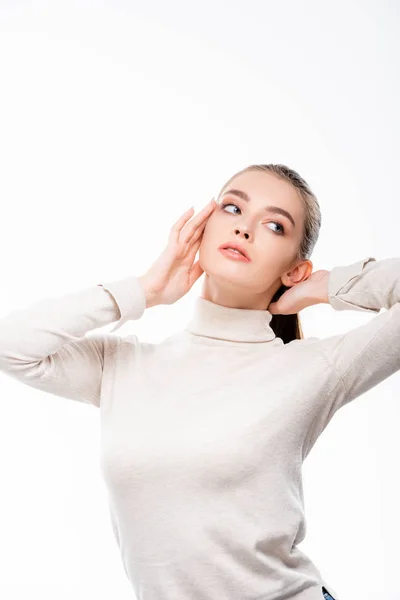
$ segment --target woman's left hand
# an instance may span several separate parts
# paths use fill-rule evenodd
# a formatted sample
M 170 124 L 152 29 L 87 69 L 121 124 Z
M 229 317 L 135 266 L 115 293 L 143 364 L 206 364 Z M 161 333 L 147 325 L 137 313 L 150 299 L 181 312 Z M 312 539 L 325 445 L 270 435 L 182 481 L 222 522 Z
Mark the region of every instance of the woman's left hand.
M 318 270 L 313 273 L 305 280 L 299 283 L 295 284 L 283 293 L 281 297 L 275 302 L 271 302 L 267 308 L 272 315 L 277 314 L 288 315 L 297 313 L 309 306 L 321 303 L 328 303 L 328 280 L 330 271 L 326 270 Z

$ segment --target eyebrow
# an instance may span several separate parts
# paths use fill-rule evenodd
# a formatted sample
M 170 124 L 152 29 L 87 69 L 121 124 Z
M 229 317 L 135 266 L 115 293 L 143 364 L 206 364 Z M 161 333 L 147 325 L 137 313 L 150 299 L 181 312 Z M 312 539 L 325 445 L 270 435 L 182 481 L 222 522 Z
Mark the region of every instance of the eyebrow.
M 272 205 L 268 205 L 264 207 L 266 211 L 271 213 L 280 214 L 288 219 L 292 223 L 293 227 L 296 227 L 295 222 L 292 216 L 289 212 L 282 208 L 277 206 Z M 235 195 L 239 197 L 246 202 L 250 202 L 250 198 L 247 193 L 241 190 L 235 189 L 230 189 L 222 194 L 222 196 L 229 195 Z

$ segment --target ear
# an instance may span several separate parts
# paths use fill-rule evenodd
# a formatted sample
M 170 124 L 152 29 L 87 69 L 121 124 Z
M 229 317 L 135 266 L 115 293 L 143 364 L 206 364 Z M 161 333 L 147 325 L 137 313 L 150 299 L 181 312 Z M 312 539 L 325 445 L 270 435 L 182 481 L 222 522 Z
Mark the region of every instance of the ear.
M 282 284 L 287 287 L 292 287 L 292 286 L 308 279 L 311 274 L 313 270 L 313 263 L 309 260 L 304 260 L 299 263 L 293 268 L 289 271 L 286 272 L 281 276 Z

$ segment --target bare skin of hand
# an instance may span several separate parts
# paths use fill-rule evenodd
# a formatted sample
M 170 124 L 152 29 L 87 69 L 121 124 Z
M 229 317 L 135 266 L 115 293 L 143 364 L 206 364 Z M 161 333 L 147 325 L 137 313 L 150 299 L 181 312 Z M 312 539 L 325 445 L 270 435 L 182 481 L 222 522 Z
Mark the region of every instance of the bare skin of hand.
M 145 274 L 139 277 L 146 290 L 147 306 L 153 306 L 159 304 L 172 304 L 185 295 L 192 287 L 199 277 L 204 273 L 198 261 L 194 262 L 196 255 L 201 243 L 204 229 L 208 219 L 217 205 L 213 198 L 191 221 L 194 211 L 193 207 L 184 213 L 171 227 L 166 247 L 161 254 Z
M 275 302 L 270 303 L 267 309 L 272 315 L 277 314 L 288 315 L 297 313 L 309 306 L 321 303 L 328 303 L 328 282 L 330 270 L 318 270 L 313 273 L 305 280 L 299 283 L 295 284 L 283 293 L 281 297 Z

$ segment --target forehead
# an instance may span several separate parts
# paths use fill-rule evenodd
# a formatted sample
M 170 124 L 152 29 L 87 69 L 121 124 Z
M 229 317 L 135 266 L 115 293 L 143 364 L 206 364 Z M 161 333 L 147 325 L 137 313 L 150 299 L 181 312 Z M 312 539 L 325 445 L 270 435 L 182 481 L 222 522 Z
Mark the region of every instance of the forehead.
M 256 171 L 249 171 L 235 176 L 222 192 L 221 196 L 228 190 L 233 188 L 245 191 L 250 197 L 253 204 L 261 205 L 268 204 L 274 204 L 288 210 L 293 216 L 296 222 L 302 222 L 304 215 L 304 207 L 303 200 L 298 190 L 290 183 L 279 178 L 272 173 Z

